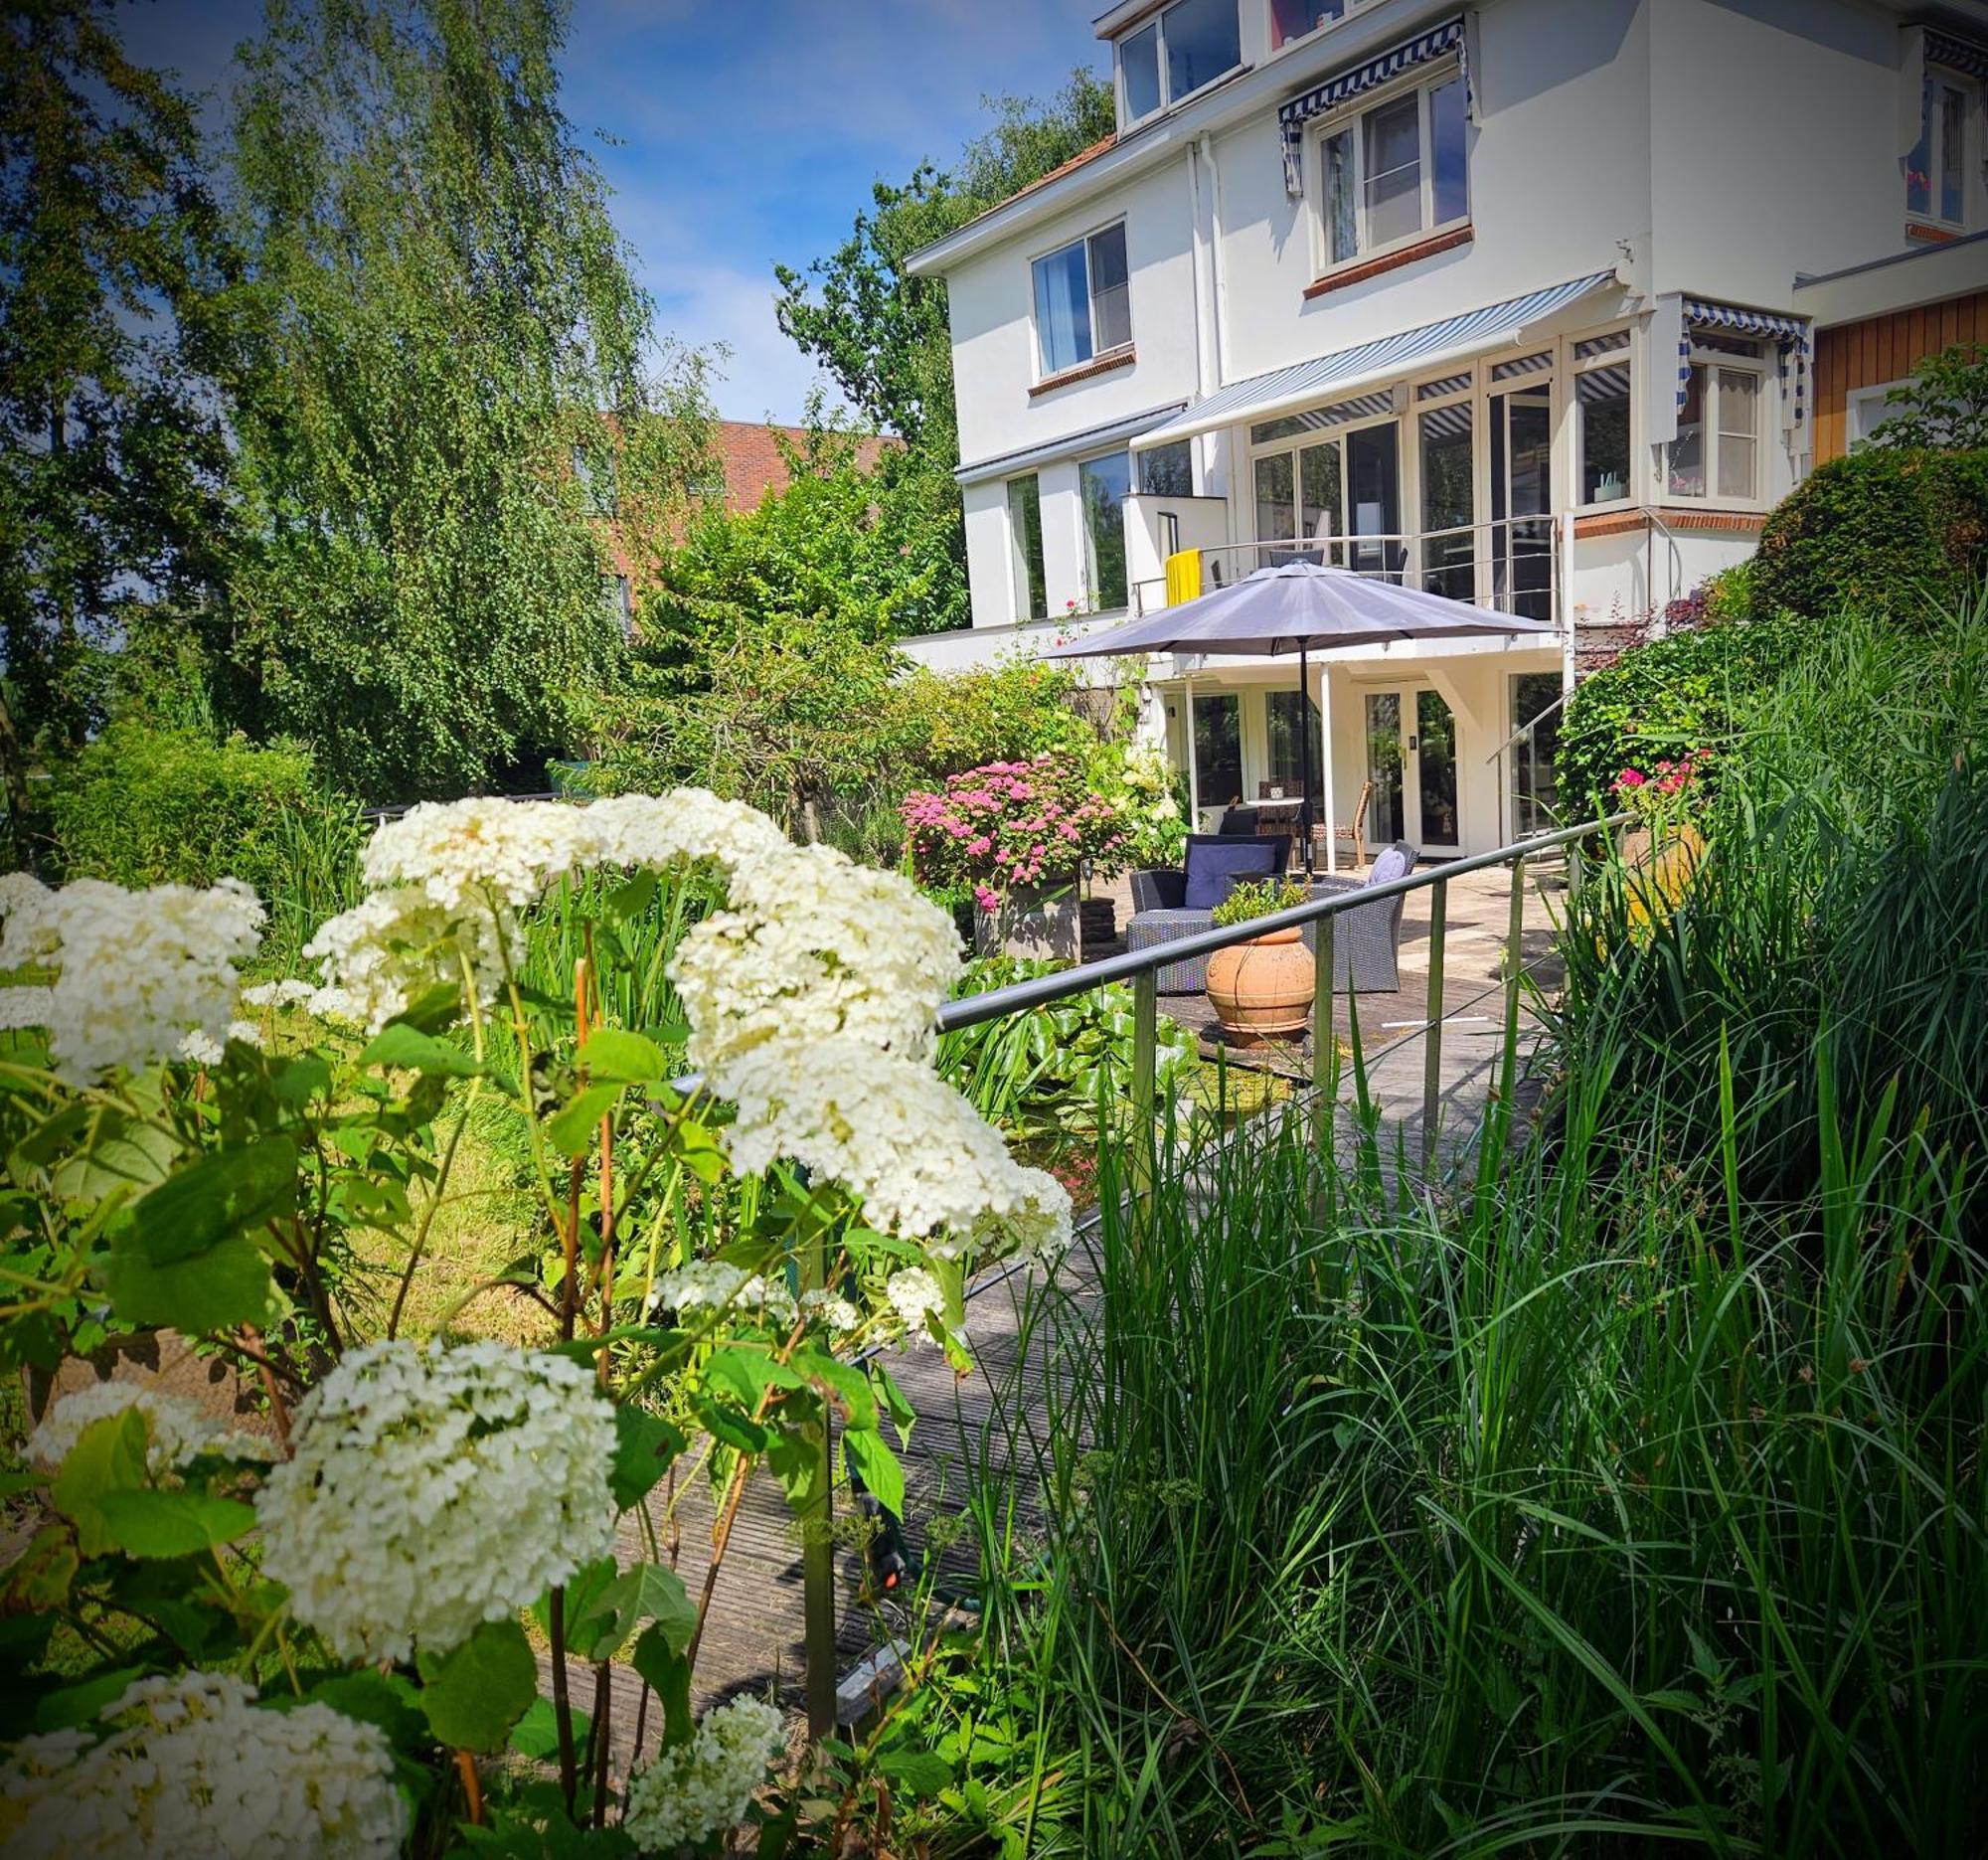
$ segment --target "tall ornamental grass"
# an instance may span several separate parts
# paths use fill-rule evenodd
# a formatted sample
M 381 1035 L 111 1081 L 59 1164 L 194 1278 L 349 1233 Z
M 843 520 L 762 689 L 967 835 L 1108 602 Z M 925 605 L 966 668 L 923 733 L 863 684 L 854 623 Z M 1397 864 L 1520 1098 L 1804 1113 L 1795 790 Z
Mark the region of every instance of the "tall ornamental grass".
M 1301 1113 L 1242 1131 L 1211 1158 L 1157 1146 L 1151 1195 L 1130 1201 L 1124 1155 L 1107 1147 L 1090 1261 L 1032 1309 L 1032 1353 L 1047 1360 L 1048 1425 L 1024 1429 L 1019 1388 L 993 1443 L 1025 1468 L 1040 1501 L 1031 1533 L 988 1533 L 987 1677 L 1010 1703 L 1007 1742 L 973 1741 L 974 1693 L 958 1708 L 964 1804 L 1001 1802 L 1005 1851 L 1034 1854 L 1957 1853 L 1981 1850 L 1988 1788 L 1979 1730 L 1988 1705 L 1988 1501 L 1980 1464 L 1988 1373 L 1979 1064 L 1988 910 L 1980 612 L 1918 638 L 1916 670 L 1872 629 L 1848 627 L 1826 657 L 1795 672 L 1725 764 L 1703 824 L 1711 851 L 1674 909 L 1651 911 L 1616 870 L 1587 886 L 1562 936 L 1570 977 L 1544 1053 L 1555 1085 L 1541 1117 L 1515 1130 L 1495 1102 L 1481 1144 L 1453 1181 L 1421 1188 L 1373 1130 L 1326 1151 Z M 1881 744 L 1854 702 L 1854 683 L 1877 671 L 1904 694 Z M 956 1814 L 933 1837 L 966 1841 Z

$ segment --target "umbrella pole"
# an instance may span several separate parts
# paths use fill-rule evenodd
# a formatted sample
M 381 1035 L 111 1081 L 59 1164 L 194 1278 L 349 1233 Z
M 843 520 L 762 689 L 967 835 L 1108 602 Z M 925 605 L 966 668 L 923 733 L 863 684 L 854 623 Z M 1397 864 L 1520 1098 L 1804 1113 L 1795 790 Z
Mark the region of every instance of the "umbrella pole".
M 1313 847 L 1311 825 L 1312 788 L 1309 722 L 1309 682 L 1305 641 L 1301 640 L 1299 649 L 1300 669 L 1300 704 L 1298 724 L 1300 739 L 1301 795 L 1299 816 L 1303 869 L 1308 887 L 1313 875 Z

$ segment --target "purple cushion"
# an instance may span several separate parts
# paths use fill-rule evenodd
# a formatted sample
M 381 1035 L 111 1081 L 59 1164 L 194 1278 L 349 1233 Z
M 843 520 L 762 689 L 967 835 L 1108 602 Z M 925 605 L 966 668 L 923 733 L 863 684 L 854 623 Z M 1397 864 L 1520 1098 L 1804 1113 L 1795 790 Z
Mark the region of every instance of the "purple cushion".
M 1376 857 L 1364 883 L 1370 886 L 1404 878 L 1412 870 L 1412 859 L 1401 845 L 1392 845 Z
M 1286 845 L 1282 837 L 1190 842 L 1184 860 L 1185 889 L 1182 906 L 1188 909 L 1212 909 L 1222 902 L 1237 883 L 1272 877 L 1277 871 Z

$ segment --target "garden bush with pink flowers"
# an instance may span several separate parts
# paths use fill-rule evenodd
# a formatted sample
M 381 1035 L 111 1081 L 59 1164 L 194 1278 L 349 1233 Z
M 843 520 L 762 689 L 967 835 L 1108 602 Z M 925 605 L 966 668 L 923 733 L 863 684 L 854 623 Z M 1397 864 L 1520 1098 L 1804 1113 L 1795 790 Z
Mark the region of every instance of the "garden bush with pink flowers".
M 1045 754 L 1026 761 L 991 762 L 949 777 L 940 791 L 912 791 L 902 803 L 911 860 L 919 883 L 935 889 L 970 888 L 981 905 L 992 908 L 1002 894 L 1020 886 L 1055 886 L 1075 883 L 1085 860 L 1096 870 L 1113 871 L 1122 861 L 1124 823 L 1117 803 L 1092 791 L 1085 763 L 1077 758 Z

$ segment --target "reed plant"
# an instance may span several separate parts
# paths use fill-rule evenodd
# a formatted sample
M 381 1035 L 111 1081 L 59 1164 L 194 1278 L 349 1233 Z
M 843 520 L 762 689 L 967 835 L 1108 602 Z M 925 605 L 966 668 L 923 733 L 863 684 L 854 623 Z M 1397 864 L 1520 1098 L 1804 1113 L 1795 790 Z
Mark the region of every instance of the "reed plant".
M 1206 1148 L 1104 1133 L 1097 1225 L 1070 1270 L 1037 1289 L 981 1458 L 990 1488 L 1019 1467 L 1031 1528 L 985 1531 L 986 1621 L 973 1700 L 999 1697 L 1011 1732 L 1002 1751 L 968 1751 L 959 1799 L 1001 1800 L 1003 1850 L 1037 1855 L 1640 1854 L 1661 1847 L 1727 1854 L 1975 1853 L 1987 1835 L 1988 1495 L 1981 1464 L 1988 1382 L 1979 1049 L 1988 943 L 1988 786 L 1973 746 L 1978 615 L 1955 620 L 1956 675 L 1911 674 L 1924 701 L 1896 720 L 1909 747 L 1869 757 L 1881 794 L 1818 761 L 1813 724 L 1854 710 L 1841 684 L 1886 647 L 1866 633 L 1796 680 L 1720 776 L 1704 861 L 1680 898 L 1654 912 L 1618 867 L 1594 872 L 1561 936 L 1569 980 L 1546 1031 L 1547 1106 L 1523 1126 L 1494 1099 L 1478 1142 L 1450 1177 L 1420 1181 L 1370 1116 L 1343 1109 L 1327 1142 L 1313 1111 L 1293 1103 Z M 940 1853 L 964 1824 L 941 1816 L 925 1834 Z

